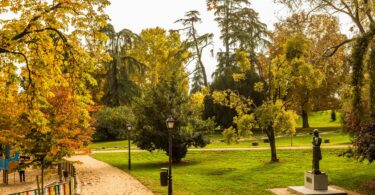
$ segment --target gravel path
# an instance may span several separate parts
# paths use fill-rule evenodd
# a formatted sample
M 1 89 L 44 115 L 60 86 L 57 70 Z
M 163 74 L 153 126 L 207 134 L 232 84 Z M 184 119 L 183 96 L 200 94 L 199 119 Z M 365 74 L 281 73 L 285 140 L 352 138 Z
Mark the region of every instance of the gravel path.
M 77 172 L 80 184 L 80 194 L 85 195 L 152 195 L 153 193 L 138 181 L 125 172 L 119 169 L 97 160 L 87 155 L 78 155 L 70 158 L 70 160 L 82 162 L 76 164 Z

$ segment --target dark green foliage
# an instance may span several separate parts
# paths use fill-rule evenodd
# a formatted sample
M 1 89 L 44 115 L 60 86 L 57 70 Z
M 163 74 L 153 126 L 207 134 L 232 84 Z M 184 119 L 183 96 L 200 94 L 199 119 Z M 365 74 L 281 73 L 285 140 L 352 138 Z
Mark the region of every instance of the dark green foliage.
M 353 93 L 353 102 L 352 104 L 354 111 L 358 118 L 361 118 L 363 110 L 361 102 L 361 96 L 362 92 L 363 82 L 364 74 L 363 76 L 364 64 L 364 60 L 367 49 L 369 44 L 369 39 L 371 38 L 367 35 L 365 35 L 358 38 L 353 48 L 352 53 L 351 63 L 352 67 L 352 85 L 354 88 Z
M 369 85 L 370 91 L 370 104 L 369 108 L 370 112 L 370 115 L 373 120 L 375 120 L 375 43 L 372 43 L 371 51 L 370 56 L 368 67 L 369 71 L 370 79 L 370 87 Z
M 159 82 L 155 85 L 146 90 L 144 96 L 138 100 L 136 109 L 137 123 L 137 131 L 134 140 L 135 144 L 140 148 L 145 150 L 152 151 L 156 149 L 160 149 L 166 151 L 168 155 L 168 130 L 165 121 L 170 115 L 176 120 L 174 128 L 171 132 L 173 140 L 173 153 L 172 157 L 174 162 L 180 162 L 186 155 L 189 146 L 204 147 L 209 141 L 204 137 L 208 132 L 214 128 L 212 123 L 208 121 L 202 121 L 200 112 L 195 109 L 196 105 L 188 104 L 188 95 L 181 82 L 181 78 L 179 78 L 174 75 L 172 78 L 161 77 Z
M 126 137 L 126 124 L 134 122 L 134 117 L 131 109 L 125 106 L 122 106 L 113 108 L 108 107 L 104 108 L 95 114 L 94 116 L 96 120 L 96 131 L 93 137 L 95 141 L 114 140 L 122 139 Z
M 199 65 L 198 63 L 195 68 L 195 71 L 193 75 L 192 82 L 193 82 L 191 88 L 191 94 L 195 94 L 193 93 L 201 91 L 202 87 L 202 86 L 206 86 L 205 83 L 204 77 L 202 76 L 203 70 Z
M 261 46 L 263 46 L 268 43 L 265 37 L 267 37 L 267 32 L 266 25 L 259 20 L 258 13 L 250 8 L 250 2 L 247 0 L 218 0 L 214 2 L 216 3 L 215 13 L 216 19 L 221 29 L 221 37 L 225 50 L 221 52 L 218 52 L 218 67 L 214 74 L 216 76 L 224 73 L 224 69 L 236 65 L 235 49 L 240 49 L 247 52 L 252 66 L 254 66 L 256 62 L 256 56 L 255 51 Z
M 102 99 L 105 105 L 113 107 L 122 106 L 120 105 L 130 104 L 130 103 L 134 96 L 138 96 L 140 94 L 140 90 L 138 86 L 130 79 L 130 75 L 139 72 L 143 72 L 147 66 L 138 61 L 134 58 L 128 55 L 128 51 L 132 48 L 134 43 L 139 37 L 128 29 L 124 29 L 119 32 L 115 32 L 113 26 L 109 24 L 109 25 L 102 30 L 109 38 L 107 45 L 107 50 L 113 60 L 106 64 L 105 72 L 104 95 Z
M 356 155 L 359 160 L 368 160 L 371 164 L 375 159 L 375 121 L 371 121 L 363 125 L 357 137 L 354 141 L 354 145 L 356 148 Z

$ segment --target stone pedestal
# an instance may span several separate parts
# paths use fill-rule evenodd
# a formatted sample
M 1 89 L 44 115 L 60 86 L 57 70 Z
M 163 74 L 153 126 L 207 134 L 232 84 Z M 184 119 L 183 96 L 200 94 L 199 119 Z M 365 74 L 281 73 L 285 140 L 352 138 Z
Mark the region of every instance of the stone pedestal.
M 289 186 L 288 189 L 289 192 L 300 195 L 348 195 L 348 193 L 343 191 L 337 190 L 333 188 L 330 187 L 329 186 L 327 190 L 314 190 L 307 188 L 303 186 Z
M 306 172 L 304 178 L 304 186 L 290 186 L 288 187 L 288 191 L 301 195 L 347 195 L 347 193 L 342 191 L 337 190 L 330 187 L 328 187 L 328 176 L 324 173 L 318 174 L 314 174 L 311 172 Z
M 324 173 L 318 174 L 314 174 L 311 172 L 305 172 L 304 181 L 304 187 L 305 187 L 312 190 L 327 190 L 328 188 L 328 176 Z

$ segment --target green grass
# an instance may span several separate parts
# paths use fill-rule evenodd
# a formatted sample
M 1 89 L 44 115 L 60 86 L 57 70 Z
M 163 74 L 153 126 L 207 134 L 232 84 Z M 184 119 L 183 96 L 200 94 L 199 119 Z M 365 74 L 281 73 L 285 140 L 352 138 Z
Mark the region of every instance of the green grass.
M 270 153 L 267 149 L 266 151 L 192 151 L 188 153 L 183 163 L 173 166 L 173 184 L 175 194 L 244 194 L 261 195 L 272 194 L 266 189 L 275 188 L 283 188 L 288 186 L 303 185 L 303 178 L 304 172 L 311 169 L 311 150 L 286 150 L 278 151 L 278 155 L 281 160 L 279 163 L 269 163 Z M 366 187 L 365 183 L 370 181 L 374 182 L 375 174 L 375 164 L 361 163 L 341 157 L 336 155 L 343 150 L 324 149 L 321 164 L 321 169 L 328 173 L 330 184 L 336 185 L 365 194 L 375 194 L 374 191 Z M 168 158 L 164 152 L 152 152 L 132 153 L 132 170 L 130 173 L 155 193 L 158 194 L 166 194 L 168 188 L 160 186 L 159 179 L 159 170 L 163 167 L 167 167 Z M 122 153 L 106 153 L 104 154 L 95 154 L 94 157 L 126 171 L 127 171 L 127 160 Z
M 206 148 L 246 148 L 255 147 L 250 144 L 254 141 L 257 141 L 260 145 L 256 147 L 269 147 L 269 143 L 264 143 L 262 138 L 267 137 L 263 135 L 256 135 L 252 138 L 248 140 L 242 141 L 238 143 L 234 143 L 229 145 L 225 143 L 220 141 L 224 137 L 221 135 L 211 135 L 211 143 L 206 146 Z M 293 144 L 291 145 L 291 140 L 290 136 L 278 137 L 276 138 L 276 142 L 277 146 L 311 146 L 311 139 L 312 139 L 311 135 L 303 134 L 304 135 L 293 136 Z M 350 138 L 348 135 L 338 132 L 330 132 L 328 133 L 324 133 L 321 135 L 322 139 L 330 139 L 330 143 L 322 143 L 322 145 L 339 145 L 350 144 Z M 127 149 L 128 143 L 126 139 L 121 141 L 96 142 L 89 145 L 89 148 L 94 149 L 116 150 L 120 149 Z M 132 149 L 138 149 L 133 143 L 131 146 Z
M 244 141 L 240 141 L 238 144 L 234 143 L 229 145 L 223 142 L 219 142 L 224 138 L 220 135 L 214 135 L 212 139 L 212 143 L 207 145 L 206 148 L 247 148 L 254 147 L 250 144 L 254 141 L 257 141 L 260 145 L 256 147 L 269 147 L 269 143 L 264 143 L 262 138 L 264 138 L 267 136 L 256 135 L 252 138 L 248 140 Z M 294 136 L 293 139 L 292 144 L 290 136 L 278 137 L 276 139 L 276 145 L 280 147 L 281 146 L 310 146 L 311 144 L 312 136 L 308 134 L 302 134 L 304 135 Z M 339 145 L 350 144 L 351 142 L 350 136 L 339 132 L 330 132 L 321 134 L 322 139 L 329 139 L 331 143 L 322 143 L 323 146 Z
M 349 136 L 336 132 L 341 130 L 340 114 L 341 113 L 337 112 L 337 121 L 333 122 L 330 121 L 330 111 L 323 111 L 319 112 L 315 112 L 309 113 L 309 121 L 311 128 L 309 129 L 301 129 L 302 119 L 303 118 L 299 117 L 297 125 L 299 127 L 297 130 L 297 135 L 301 135 L 293 138 L 293 146 L 303 146 L 310 145 L 311 141 L 311 136 L 305 134 L 309 132 L 314 128 L 318 128 L 322 132 L 329 132 L 329 134 L 322 134 L 322 139 L 326 138 L 330 139 L 331 143 L 326 145 L 334 145 L 349 144 L 350 140 Z M 95 142 L 89 145 L 89 148 L 94 149 L 104 149 L 108 150 L 119 149 L 126 149 L 128 144 L 126 139 L 125 140 L 117 141 Z M 222 140 L 223 136 L 220 134 L 215 134 L 211 136 L 212 144 L 207 145 L 207 148 L 229 148 L 248 147 L 252 147 L 251 144 L 252 141 L 243 141 L 238 144 L 234 144 L 228 145 L 227 144 L 218 142 L 218 140 Z M 277 146 L 290 146 L 290 136 L 286 136 L 281 138 L 277 138 Z M 268 147 L 269 145 L 264 143 L 261 139 L 264 135 L 255 134 L 254 137 L 255 139 L 259 139 L 260 147 Z M 136 149 L 136 146 L 132 144 L 131 147 Z M 335 133 L 331 132 L 335 131 Z
M 310 127 L 314 128 L 325 127 L 341 127 L 341 113 L 337 112 L 336 113 L 336 121 L 331 121 L 331 112 L 329 109 L 328 111 L 312 112 L 308 114 L 309 116 L 309 123 Z M 303 117 L 299 116 L 297 122 L 297 127 L 302 127 L 302 118 Z
M 110 141 L 96 142 L 90 143 L 88 147 L 92 149 L 127 149 L 128 147 L 128 141 L 126 140 L 121 140 L 117 141 Z M 136 149 L 136 146 L 132 143 L 131 144 L 131 148 L 134 149 L 132 148 Z

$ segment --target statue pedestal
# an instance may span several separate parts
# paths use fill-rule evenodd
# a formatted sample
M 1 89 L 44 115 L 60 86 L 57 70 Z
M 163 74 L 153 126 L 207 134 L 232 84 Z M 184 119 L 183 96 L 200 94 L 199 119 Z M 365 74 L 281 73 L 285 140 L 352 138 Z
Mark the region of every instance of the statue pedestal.
M 324 173 L 318 174 L 314 174 L 311 172 L 306 172 L 304 178 L 304 186 L 289 186 L 288 189 L 290 192 L 301 195 L 347 195 L 347 193 L 342 191 L 337 190 L 330 187 L 328 187 L 328 176 Z
M 289 186 L 288 189 L 288 191 L 294 194 L 303 195 L 348 195 L 348 193 L 346 192 L 340 191 L 330 187 L 329 186 L 327 190 L 312 190 L 307 188 L 303 186 Z
M 328 188 L 328 176 L 324 173 L 318 174 L 314 174 L 311 172 L 305 172 L 304 181 L 304 186 L 309 189 L 314 190 L 327 190 Z

